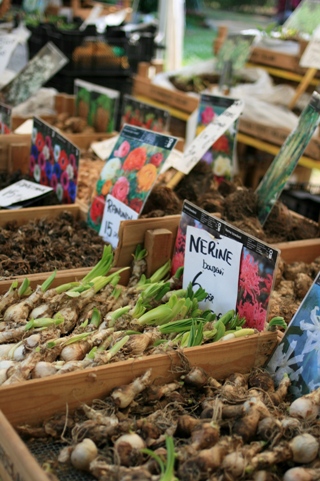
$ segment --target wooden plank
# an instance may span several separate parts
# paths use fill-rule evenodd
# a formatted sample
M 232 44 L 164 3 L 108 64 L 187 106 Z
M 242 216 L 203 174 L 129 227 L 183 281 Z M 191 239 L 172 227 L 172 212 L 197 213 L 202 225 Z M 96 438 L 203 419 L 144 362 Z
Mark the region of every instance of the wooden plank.
M 35 425 L 53 414 L 65 413 L 67 406 L 70 413 L 82 403 L 90 403 L 93 399 L 105 396 L 115 387 L 130 382 L 136 377 L 144 373 L 148 368 L 152 368 L 152 379 L 163 382 L 177 377 L 182 363 L 181 356 L 175 351 L 169 353 L 147 356 L 139 359 L 117 362 L 112 364 L 61 375 L 57 375 L 42 379 L 31 380 L 14 385 L 1 387 L 0 408 L 13 426 L 26 423 Z M 275 332 L 263 332 L 251 336 L 206 345 L 198 347 L 184 349 L 183 353 L 190 364 L 202 367 L 217 379 L 223 379 L 236 371 L 245 373 L 255 366 L 260 367 L 265 363 L 277 345 L 277 336 Z M 4 435 L 0 428 L 0 438 Z
M 173 232 L 167 229 L 162 228 L 162 229 L 147 230 L 145 235 L 144 246 L 148 253 L 146 261 L 147 261 L 147 269 L 146 274 L 148 278 L 159 268 L 172 258 L 173 248 L 175 240 L 175 236 L 173 236 Z
M 61 212 L 66 211 L 73 215 L 77 216 L 80 215 L 80 210 L 78 204 L 70 204 L 66 205 L 46 206 L 37 207 L 33 207 L 15 210 L 14 217 L 11 210 L 0 210 L 0 227 L 2 227 L 9 222 L 15 221 L 19 225 L 24 224 L 31 220 L 43 218 L 53 218 L 58 216 Z
M 9 146 L 9 157 L 8 172 L 15 172 L 19 170 L 24 174 L 29 172 L 30 150 L 30 142 L 23 144 L 13 144 Z
M 12 427 L 1 411 L 0 412 L 0 431 L 2 434 L 0 438 L 0 471 L 1 481 L 49 481 L 49 477 L 45 473 L 36 460 L 30 453 L 28 449 L 19 436 Z
M 169 216 L 154 218 L 146 218 L 135 220 L 126 220 L 121 222 L 119 232 L 119 239 L 118 246 L 115 252 L 114 266 L 119 267 L 130 265 L 132 260 L 132 256 L 138 244 L 144 244 L 145 235 L 148 230 L 152 230 L 160 228 L 165 228 L 171 231 L 175 239 L 180 219 L 180 215 L 173 215 Z
M 315 239 L 310 239 L 278 243 L 272 245 L 281 250 L 281 256 L 285 262 L 290 263 L 300 261 L 304 262 L 309 263 L 313 262 L 316 258 L 320 256 L 320 237 Z

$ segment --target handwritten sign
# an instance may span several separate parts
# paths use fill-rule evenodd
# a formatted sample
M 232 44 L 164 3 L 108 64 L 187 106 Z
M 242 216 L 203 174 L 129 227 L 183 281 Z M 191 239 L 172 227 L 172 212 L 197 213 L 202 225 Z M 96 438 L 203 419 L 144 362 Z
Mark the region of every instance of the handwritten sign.
M 295 397 L 299 397 L 320 387 L 319 355 L 320 337 L 319 322 L 320 324 L 320 272 L 300 305 L 298 310 L 289 324 L 284 336 L 268 363 L 267 368 L 274 377 L 277 384 L 282 380 L 284 374 L 288 375 L 292 383 L 291 390 Z
M 187 229 L 183 283 L 183 287 L 187 288 L 190 281 L 194 288 L 203 287 L 208 294 L 206 299 L 201 304 L 201 308 L 206 309 L 210 309 L 216 313 L 224 313 L 231 309 L 236 309 L 238 290 L 238 282 L 242 245 L 238 242 L 228 237 L 216 239 L 209 233 L 196 227 L 188 226 Z
M 8 207 L 14 204 L 22 203 L 28 200 L 44 195 L 54 190 L 50 187 L 45 186 L 26 180 L 21 180 L 5 188 L 0 191 L 0 207 Z
M 320 69 L 320 26 L 315 31 L 302 56 L 300 60 L 300 66 L 304 68 L 311 68 Z
M 244 107 L 244 104 L 242 100 L 235 100 L 233 104 L 220 115 L 215 118 L 194 140 L 187 148 L 181 160 L 176 160 L 173 166 L 175 169 L 187 175 L 210 148 L 234 123 L 238 119 L 242 112 Z
M 117 199 L 110 195 L 108 195 L 106 199 L 104 210 L 103 217 L 99 234 L 105 241 L 110 243 L 115 249 L 118 244 L 118 233 L 120 226 L 120 222 L 123 220 L 130 220 L 137 219 L 139 214 L 135 211 Z
M 9 35 L 0 35 L 0 75 L 3 73 L 7 66 L 9 62 L 10 58 L 18 43 L 17 37 L 11 34 L 7 34 Z

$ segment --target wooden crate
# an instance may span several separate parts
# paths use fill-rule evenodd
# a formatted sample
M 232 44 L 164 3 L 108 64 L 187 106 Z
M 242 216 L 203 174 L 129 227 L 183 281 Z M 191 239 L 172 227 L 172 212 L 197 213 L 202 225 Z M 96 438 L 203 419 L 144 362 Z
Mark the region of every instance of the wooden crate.
M 133 255 L 138 244 L 144 245 L 148 251 L 147 264 L 147 275 L 150 276 L 162 265 L 172 257 L 173 248 L 180 219 L 179 215 L 158 218 L 130 220 L 121 222 L 119 233 L 119 243 L 115 252 L 113 265 L 115 269 L 131 266 Z M 86 212 L 81 209 L 76 203 L 75 205 L 42 207 L 21 209 L 15 212 L 15 218 L 19 226 L 20 225 L 27 222 L 31 219 L 38 219 L 44 217 L 54 218 L 62 212 L 66 210 L 78 218 L 85 220 L 86 216 Z M 67 269 L 58 271 L 52 287 L 75 280 L 79 280 L 87 274 L 91 268 L 78 268 L 74 269 Z M 30 282 L 32 288 L 45 281 L 50 274 L 49 272 L 30 274 L 27 276 Z M 17 279 L 21 283 L 26 276 L 14 276 L 14 275 L 0 281 L 0 295 L 8 290 L 13 279 Z M 4 226 L 8 221 L 12 221 L 12 211 L 0 211 L 0 226 Z M 121 283 L 125 285 L 128 281 L 129 271 L 125 271 L 121 276 Z
M 313 262 L 316 258 L 320 256 L 320 238 L 316 238 L 314 239 L 310 239 L 278 243 L 272 245 L 281 250 L 281 256 L 285 262 L 290 263 L 299 261 L 309 263 Z
M 135 377 L 142 375 L 147 369 L 152 368 L 152 379 L 162 382 L 167 382 L 178 377 L 177 368 L 182 365 L 181 356 L 174 352 L 170 354 L 162 354 L 149 356 L 131 361 L 125 361 L 60 376 L 54 376 L 40 380 L 33 380 L 10 386 L 1 388 L 0 405 L 0 474 L 2 481 L 8 481 L 14 479 L 22 481 L 48 481 L 48 477 L 12 427 L 21 424 L 35 425 L 54 414 L 74 411 L 82 403 L 90 403 L 95 399 L 107 396 L 114 387 L 131 382 Z M 200 366 L 216 378 L 222 379 L 233 373 L 235 369 L 239 372 L 246 373 L 252 368 L 263 366 L 277 345 L 276 333 L 270 332 L 264 332 L 252 336 L 199 347 L 185 349 L 184 354 L 190 364 Z

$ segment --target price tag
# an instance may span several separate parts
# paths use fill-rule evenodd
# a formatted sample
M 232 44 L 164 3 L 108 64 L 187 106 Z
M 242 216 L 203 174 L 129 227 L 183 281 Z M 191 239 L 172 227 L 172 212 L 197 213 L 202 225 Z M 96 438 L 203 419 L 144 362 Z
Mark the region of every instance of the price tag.
M 244 106 L 244 102 L 241 100 L 236 100 L 233 104 L 220 115 L 213 120 L 196 138 L 189 146 L 185 152 L 181 160 L 175 160 L 173 166 L 175 169 L 187 175 L 209 149 L 215 141 L 219 139 L 223 133 L 227 131 L 242 113 Z
M 123 220 L 132 220 L 137 219 L 139 214 L 135 211 L 114 197 L 109 194 L 106 199 L 105 204 L 101 226 L 99 234 L 105 241 L 110 243 L 112 247 L 116 248 L 118 244 L 118 233 L 120 226 L 120 222 Z
M 301 57 L 299 65 L 304 68 L 311 68 L 320 69 L 320 26 L 315 31 L 302 56 Z
M 194 290 L 200 287 L 204 288 L 208 294 L 206 299 L 201 304 L 201 308 L 206 309 L 210 309 L 217 314 L 226 312 L 231 309 L 235 309 L 237 300 L 238 290 L 238 282 L 240 263 L 242 248 L 242 244 L 232 239 L 224 237 L 216 240 L 209 232 L 188 225 L 187 229 L 185 259 L 183 281 L 183 287 L 186 288 L 191 281 Z
M 0 35 L 0 74 L 2 74 L 6 68 L 9 62 L 11 56 L 18 43 L 16 36 L 12 35 L 8 34 L 10 35 Z
M 0 191 L 0 203 L 1 207 L 8 207 L 14 204 L 18 204 L 37 197 L 41 196 L 50 192 L 53 190 L 51 187 L 44 186 L 27 180 L 21 180 L 5 188 Z

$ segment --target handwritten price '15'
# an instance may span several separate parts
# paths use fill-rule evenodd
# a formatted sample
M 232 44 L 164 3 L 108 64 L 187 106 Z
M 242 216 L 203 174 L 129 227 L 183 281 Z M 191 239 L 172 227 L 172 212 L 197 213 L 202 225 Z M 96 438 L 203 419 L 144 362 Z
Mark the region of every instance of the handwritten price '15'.
M 198 282 L 197 282 L 199 277 L 203 274 L 202 273 L 201 271 L 196 274 L 192 281 L 192 287 L 198 289 L 198 288 L 202 288 L 202 285 Z M 214 295 L 211 293 L 207 293 L 205 300 L 206 301 L 212 302 L 214 299 Z

